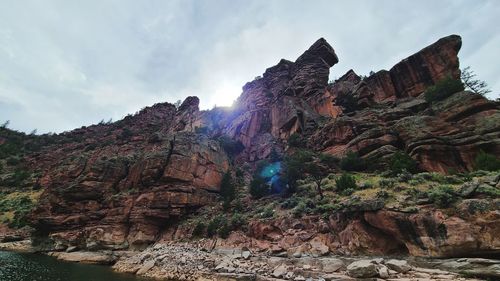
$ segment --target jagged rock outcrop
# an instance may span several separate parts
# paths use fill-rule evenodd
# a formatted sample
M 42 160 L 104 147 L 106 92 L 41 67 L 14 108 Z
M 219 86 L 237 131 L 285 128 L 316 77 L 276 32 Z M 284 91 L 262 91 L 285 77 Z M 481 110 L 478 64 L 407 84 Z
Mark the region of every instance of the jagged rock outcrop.
M 305 131 L 310 126 L 315 124 L 315 120 L 322 116 L 332 117 L 338 114 L 339 110 L 334 104 L 332 95 L 327 91 L 329 68 L 339 61 L 333 49 L 322 37 L 317 41 L 302 55 L 294 62 L 282 60 L 275 66 L 268 68 L 262 77 L 246 84 L 243 88 L 243 92 L 236 102 L 235 109 L 237 114 L 228 120 L 228 124 L 224 129 L 224 133 L 241 141 L 246 148 L 245 153 L 245 160 L 253 161 L 266 158 L 270 152 L 275 143 L 286 140 L 292 133 Z

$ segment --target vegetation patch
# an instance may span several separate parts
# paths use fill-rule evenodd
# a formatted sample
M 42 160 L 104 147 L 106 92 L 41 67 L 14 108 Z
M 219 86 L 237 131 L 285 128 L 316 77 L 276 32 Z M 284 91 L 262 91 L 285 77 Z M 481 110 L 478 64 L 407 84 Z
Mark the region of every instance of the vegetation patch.
M 431 201 L 432 202 L 437 206 L 441 208 L 446 208 L 452 206 L 450 205 L 456 201 L 457 201 L 458 197 L 456 193 L 453 188 L 448 185 L 441 185 L 434 188 L 428 192 L 428 196 Z
M 439 81 L 434 85 L 427 88 L 424 95 L 427 102 L 431 103 L 442 100 L 450 96 L 455 93 L 463 91 L 464 87 L 463 83 L 459 80 L 454 79 L 450 76 L 447 77 Z
M 38 199 L 40 192 L 16 192 L 5 195 L 0 195 L 0 216 L 1 220 L 0 223 L 4 223 L 14 228 L 20 228 L 24 226 L 28 225 L 28 216 L 34 207 Z

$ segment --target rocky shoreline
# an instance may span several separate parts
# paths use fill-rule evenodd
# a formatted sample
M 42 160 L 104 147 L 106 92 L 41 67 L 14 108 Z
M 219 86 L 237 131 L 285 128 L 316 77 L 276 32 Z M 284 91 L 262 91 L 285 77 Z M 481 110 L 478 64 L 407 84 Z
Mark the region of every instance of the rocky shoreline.
M 315 280 L 409 280 L 498 280 L 500 276 L 500 260 L 479 258 L 428 259 L 409 257 L 358 257 L 336 256 L 311 256 L 293 257 L 275 256 L 252 252 L 246 248 L 226 248 L 206 249 L 206 242 L 178 242 L 158 243 L 142 251 L 50 252 L 44 253 L 60 260 L 93 264 L 112 265 L 113 269 L 119 272 L 139 275 L 145 277 L 161 280 L 292 280 L 296 281 Z M 34 252 L 29 240 L 0 243 L 0 250 Z

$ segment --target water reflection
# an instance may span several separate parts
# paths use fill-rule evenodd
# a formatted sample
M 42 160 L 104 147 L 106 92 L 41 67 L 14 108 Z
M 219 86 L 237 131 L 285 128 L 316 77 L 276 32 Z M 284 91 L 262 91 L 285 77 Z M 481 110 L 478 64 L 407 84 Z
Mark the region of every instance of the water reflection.
M 0 251 L 0 281 L 119 281 L 130 281 L 147 280 L 133 275 L 115 273 L 109 267 L 96 265 L 89 265 L 63 262 L 59 261 L 54 258 L 36 254 L 29 254 Z

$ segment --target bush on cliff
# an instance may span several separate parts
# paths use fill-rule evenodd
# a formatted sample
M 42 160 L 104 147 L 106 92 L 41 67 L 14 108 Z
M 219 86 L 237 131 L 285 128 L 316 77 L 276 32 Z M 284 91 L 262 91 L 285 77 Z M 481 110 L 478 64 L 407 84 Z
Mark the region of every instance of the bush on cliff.
M 340 163 L 340 159 L 334 156 L 328 154 L 322 153 L 319 156 L 320 161 L 324 164 L 331 168 L 337 167 L 339 164 Z
M 474 166 L 476 170 L 495 171 L 500 170 L 500 159 L 498 159 L 495 155 L 489 154 L 485 152 L 481 149 L 480 151 L 476 157 L 474 162 Z
M 202 236 L 206 226 L 205 225 L 202 221 L 198 221 L 195 225 L 195 226 L 193 230 L 192 235 L 194 237 L 200 237 Z
M 400 174 L 404 172 L 415 173 L 417 172 L 417 165 L 416 161 L 412 159 L 409 155 L 401 151 L 396 151 L 398 152 L 394 153 L 391 159 L 389 166 L 392 174 L 395 175 Z
M 12 212 L 14 216 L 2 222 L 8 223 L 8 225 L 13 228 L 20 228 L 28 225 L 28 220 L 27 216 L 31 211 L 34 206 L 34 202 L 30 198 L 29 196 L 25 195 L 21 195 L 17 196 L 11 196 L 0 201 L 0 213 L 7 212 Z
M 335 179 L 336 186 L 337 188 L 337 192 L 343 195 L 350 195 L 357 187 L 355 178 L 351 175 L 346 173 L 343 173 L 339 178 Z
M 270 192 L 270 188 L 269 186 L 263 178 L 256 174 L 250 183 L 249 190 L 249 192 L 252 197 L 252 198 L 257 199 L 261 198 L 269 194 Z
M 441 208 L 446 208 L 456 201 L 457 201 L 458 197 L 455 191 L 450 186 L 446 185 L 441 185 L 439 186 L 434 188 L 428 192 L 428 196 L 431 201 L 432 202 L 437 206 Z
M 288 141 L 289 146 L 298 148 L 302 148 L 306 146 L 306 141 L 301 135 L 297 133 L 293 133 L 293 134 L 289 136 Z
M 223 202 L 223 207 L 226 212 L 230 207 L 232 201 L 234 200 L 235 196 L 235 189 L 233 179 L 231 174 L 228 170 L 224 175 L 221 182 L 220 189 L 220 194 L 222 198 Z
M 216 216 L 208 223 L 206 231 L 208 237 L 212 237 L 217 233 L 219 229 L 225 221 L 227 219 L 219 214 L 218 216 Z
M 362 171 L 366 169 L 366 163 L 364 159 L 358 156 L 358 154 L 354 152 L 350 151 L 340 160 L 340 168 L 346 171 Z
M 428 103 L 431 103 L 442 100 L 450 96 L 455 93 L 460 92 L 464 90 L 464 86 L 462 82 L 451 77 L 449 75 L 443 79 L 437 82 L 435 85 L 428 87 L 424 94 L 425 98 Z

